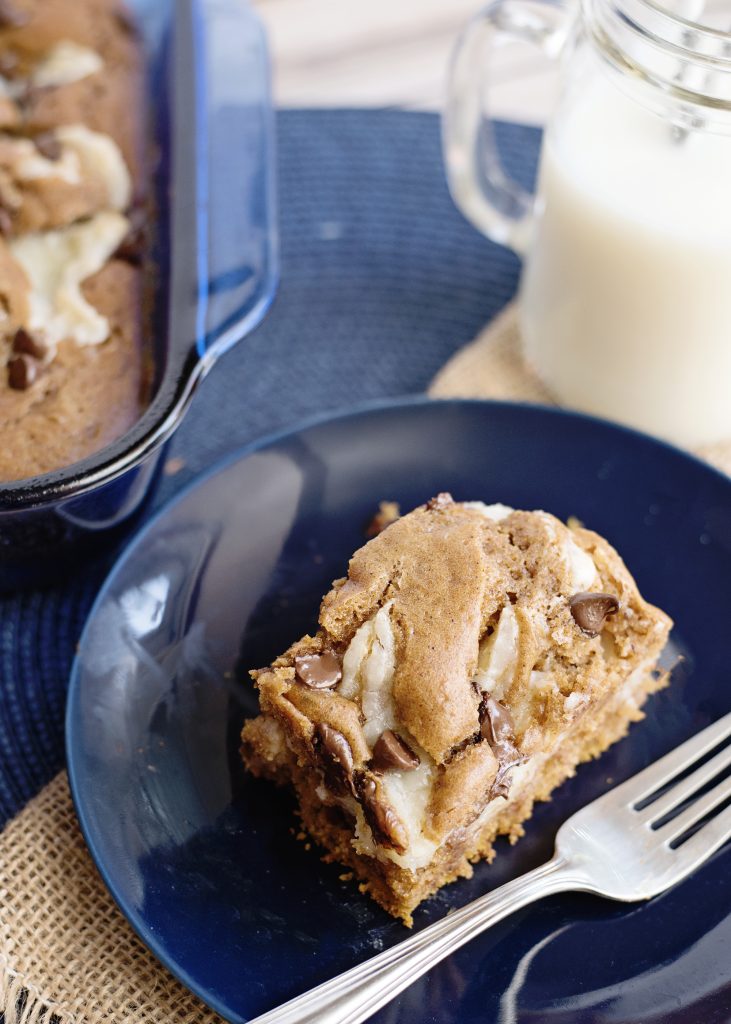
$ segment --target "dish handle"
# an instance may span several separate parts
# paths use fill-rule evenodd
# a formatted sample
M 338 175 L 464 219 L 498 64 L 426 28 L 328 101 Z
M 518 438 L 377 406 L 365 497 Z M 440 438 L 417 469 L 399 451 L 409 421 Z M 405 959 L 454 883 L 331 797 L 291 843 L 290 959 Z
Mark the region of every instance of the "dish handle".
M 172 75 L 173 137 L 172 142 L 173 182 L 185 193 L 174 197 L 171 225 L 172 276 L 168 314 L 172 344 L 195 342 L 196 354 L 204 372 L 227 350 L 258 326 L 272 301 L 278 281 L 278 243 L 275 176 L 274 131 L 268 48 L 263 27 L 248 2 L 237 0 L 187 0 L 176 9 Z

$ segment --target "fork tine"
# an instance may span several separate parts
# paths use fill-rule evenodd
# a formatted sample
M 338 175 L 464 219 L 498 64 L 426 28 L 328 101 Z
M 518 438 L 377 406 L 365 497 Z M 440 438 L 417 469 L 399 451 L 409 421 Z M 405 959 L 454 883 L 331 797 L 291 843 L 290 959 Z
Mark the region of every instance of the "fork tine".
M 642 816 L 649 824 L 657 821 L 691 797 L 704 785 L 731 765 L 731 743 L 711 759 L 682 781 L 672 786 L 670 790 L 641 811 Z
M 675 854 L 686 860 L 686 870 L 689 871 L 701 864 L 731 838 L 731 807 L 729 807 L 700 828 L 697 833 L 675 850 Z
M 731 735 L 731 712 L 724 716 L 648 767 L 608 793 L 612 803 L 638 803 L 671 780 Z
M 693 803 L 680 814 L 655 831 L 655 835 L 665 841 L 669 842 L 678 837 L 703 818 L 731 796 L 731 778 L 725 778 L 709 791 Z

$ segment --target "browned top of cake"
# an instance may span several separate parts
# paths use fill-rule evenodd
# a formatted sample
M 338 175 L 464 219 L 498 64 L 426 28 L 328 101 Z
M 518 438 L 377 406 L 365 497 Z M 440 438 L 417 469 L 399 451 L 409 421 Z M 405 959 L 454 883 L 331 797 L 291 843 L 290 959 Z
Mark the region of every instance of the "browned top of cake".
M 670 625 L 666 615 L 644 601 L 626 567 L 608 542 L 582 527 L 569 528 L 549 514 L 453 501 L 445 494 L 390 525 L 352 557 L 347 578 L 337 581 L 322 603 L 319 632 L 296 643 L 270 668 L 255 673 L 262 711 L 284 726 L 288 742 L 303 763 L 323 756 L 343 800 L 358 800 L 377 844 L 400 856 L 423 840 L 438 842 L 454 828 L 477 816 L 495 796 L 506 795 L 512 770 L 547 754 L 590 704 L 616 697 L 636 672 L 647 673 L 664 645 Z
M 357 628 L 387 602 L 392 602 L 391 619 L 397 650 L 392 694 L 400 720 L 414 739 L 438 762 L 478 730 L 480 697 L 471 683 L 477 669 L 480 641 L 496 629 L 502 610 L 508 602 L 518 622 L 520 636 L 516 669 L 505 699 L 526 693 L 531 672 L 542 667 L 541 648 L 550 650 L 560 677 L 561 657 L 572 673 L 571 688 L 581 687 L 581 667 L 603 656 L 607 643 L 614 643 L 623 657 L 631 656 L 634 637 L 654 630 L 664 617 L 642 599 L 634 582 L 611 545 L 596 534 L 580 528 L 571 530 L 550 514 L 513 511 L 497 522 L 468 504 L 437 502 L 399 520 L 353 555 L 347 579 L 337 581 L 321 605 L 319 645 L 342 649 L 352 638 Z M 591 636 L 578 627 L 568 600 L 585 588 L 572 570 L 573 547 L 588 553 L 596 566 L 598 589 L 609 588 L 623 607 L 623 615 L 608 617 L 600 636 Z
M 141 179 L 144 148 L 143 79 L 143 58 L 132 20 L 122 0 L 3 0 L 2 8 L 14 11 L 18 17 L 5 20 L 0 16 L 0 72 L 11 82 L 29 82 L 30 87 L 22 90 L 16 104 L 21 125 L 32 135 L 62 125 L 81 123 L 93 130 L 108 133 L 118 143 L 135 180 Z M 80 78 L 66 73 L 67 81 L 52 85 L 45 84 L 54 77 L 43 73 L 44 63 L 62 47 L 60 77 L 64 77 L 63 49 L 70 42 L 86 52 L 69 53 L 69 63 L 83 68 L 85 60 L 88 72 Z M 95 68 L 94 55 L 101 59 Z M 34 84 L 34 75 L 41 84 Z
M 73 463 L 110 442 L 130 427 L 138 417 L 146 388 L 142 343 L 141 253 L 137 240 L 137 206 L 143 201 L 145 137 L 143 57 L 137 33 L 124 5 L 116 0 L 1 0 L 0 11 L 0 423 L 6 442 L 0 455 L 0 480 L 15 480 Z
M 478 641 L 486 626 L 491 607 L 485 596 L 494 576 L 497 559 L 491 556 L 495 538 L 484 530 L 482 520 L 472 512 L 454 504 L 447 509 L 419 510 L 396 522 L 352 557 L 348 579 L 336 585 L 323 602 L 320 621 L 330 643 L 347 644 L 356 629 L 386 601 L 392 601 L 391 622 L 396 639 L 398 668 L 393 684 L 393 696 L 399 717 L 419 744 L 437 760 L 442 760 L 451 749 L 476 731 L 479 699 L 470 681 L 477 664 Z
M 12 446 L 0 446 L 0 479 L 13 479 L 20 464 L 26 475 L 40 474 L 80 459 L 111 442 L 123 433 L 139 414 L 140 396 L 143 386 L 141 361 L 130 359 L 130 353 L 142 350 L 140 321 L 128 315 L 128 310 L 140 308 L 140 271 L 124 261 L 113 260 L 83 285 L 83 294 L 113 325 L 109 339 L 102 345 L 82 349 L 72 342 L 62 342 L 53 361 L 30 389 L 0 388 L 0 430 L 5 438 L 14 437 Z

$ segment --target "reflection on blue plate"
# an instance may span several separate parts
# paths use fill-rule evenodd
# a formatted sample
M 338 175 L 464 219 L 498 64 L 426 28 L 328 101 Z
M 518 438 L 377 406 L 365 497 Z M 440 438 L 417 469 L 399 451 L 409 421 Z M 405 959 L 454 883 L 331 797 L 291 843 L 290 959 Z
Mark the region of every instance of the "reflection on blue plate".
M 497 861 L 443 891 L 416 913 L 416 928 L 547 858 L 558 824 L 574 810 L 728 710 L 731 603 L 731 481 L 678 451 L 629 431 L 581 416 L 509 404 L 415 400 L 366 409 L 310 425 L 251 449 L 198 482 L 150 524 L 127 551 L 101 593 L 84 635 L 70 691 L 67 738 L 72 789 L 87 841 L 110 890 L 145 942 L 186 984 L 230 1021 L 244 1021 L 403 938 L 406 931 L 296 839 L 290 797 L 244 776 L 237 754 L 239 727 L 256 706 L 246 669 L 264 664 L 315 622 L 320 597 L 363 540 L 362 528 L 380 499 L 397 499 L 405 510 L 446 489 L 460 499 L 479 499 L 577 516 L 617 545 L 647 598 L 665 607 L 677 622 L 673 640 L 684 656 L 668 689 L 652 699 L 647 720 L 597 762 L 582 767 L 549 804 L 540 805 L 517 847 L 501 841 Z M 645 905 L 616 905 L 586 896 L 555 897 L 522 911 L 452 957 L 374 1018 L 382 1024 L 562 1023 L 720 1024 L 731 1019 L 731 918 L 728 883 L 731 849 L 725 848 L 690 881 Z

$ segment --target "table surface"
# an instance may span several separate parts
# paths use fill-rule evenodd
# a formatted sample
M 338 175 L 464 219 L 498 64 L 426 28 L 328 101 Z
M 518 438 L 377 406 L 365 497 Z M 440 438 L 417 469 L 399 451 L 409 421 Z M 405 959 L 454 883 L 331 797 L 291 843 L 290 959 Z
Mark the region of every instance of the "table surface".
M 280 107 L 388 106 L 436 111 L 442 108 L 449 56 L 462 27 L 482 6 L 481 0 L 369 0 L 365 3 L 354 0 L 252 0 L 269 30 L 274 62 L 275 94 Z M 491 100 L 493 116 L 526 124 L 544 124 L 554 105 L 558 85 L 555 66 L 539 52 L 524 45 L 503 43 L 493 56 L 491 70 Z M 703 9 L 703 22 L 721 29 L 730 25 L 729 0 L 657 0 L 688 14 L 693 6 Z
M 274 62 L 275 95 L 279 107 L 389 106 L 436 111 L 442 107 L 449 56 L 462 27 L 481 6 L 478 0 L 368 0 L 367 4 L 345 0 L 252 0 L 269 30 Z M 543 56 L 523 46 L 506 45 L 496 54 L 491 71 L 493 86 L 492 100 L 495 117 L 531 124 L 542 124 L 552 106 L 556 83 L 555 70 Z

